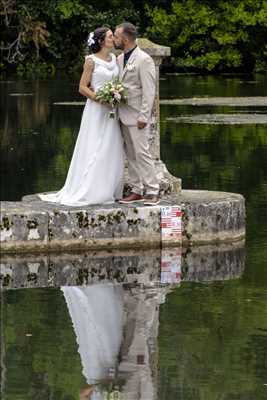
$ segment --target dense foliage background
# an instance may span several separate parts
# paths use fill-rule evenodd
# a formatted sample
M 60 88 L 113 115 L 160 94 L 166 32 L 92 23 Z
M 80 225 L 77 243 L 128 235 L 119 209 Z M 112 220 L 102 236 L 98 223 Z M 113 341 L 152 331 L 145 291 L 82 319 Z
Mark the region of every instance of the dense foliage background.
M 1 73 L 15 71 L 20 75 L 53 74 L 57 68 L 70 73 L 81 65 L 86 47 L 86 40 L 88 33 L 98 26 L 107 25 L 113 28 L 120 22 L 127 20 L 138 25 L 140 34 L 160 43 L 172 46 L 171 63 L 176 69 L 190 71 L 195 70 L 203 72 L 208 71 L 216 72 L 225 71 L 265 71 L 267 66 L 267 0 L 148 0 L 144 2 L 139 0 L 69 0 L 1 0 L 1 23 L 0 27 L 1 39 Z

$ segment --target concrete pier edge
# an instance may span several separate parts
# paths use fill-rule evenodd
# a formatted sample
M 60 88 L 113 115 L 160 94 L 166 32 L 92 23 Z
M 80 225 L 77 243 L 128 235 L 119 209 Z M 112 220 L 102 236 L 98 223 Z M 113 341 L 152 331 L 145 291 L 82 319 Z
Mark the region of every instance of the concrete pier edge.
M 239 194 L 221 192 L 190 190 L 182 190 L 181 194 L 164 197 L 159 205 L 151 207 L 146 207 L 139 203 L 127 206 L 118 204 L 81 207 L 69 207 L 40 201 L 36 195 L 25 196 L 21 202 L 1 202 L 0 224 L 1 246 L 1 253 L 50 252 L 89 249 L 95 250 L 106 249 L 137 249 L 158 247 L 162 245 L 160 223 L 160 211 L 162 206 L 171 205 L 181 206 L 183 211 L 182 224 L 182 246 L 191 246 L 224 242 L 229 243 L 243 239 L 245 235 L 245 198 Z M 171 240 L 163 244 L 167 246 L 176 246 L 181 244 Z

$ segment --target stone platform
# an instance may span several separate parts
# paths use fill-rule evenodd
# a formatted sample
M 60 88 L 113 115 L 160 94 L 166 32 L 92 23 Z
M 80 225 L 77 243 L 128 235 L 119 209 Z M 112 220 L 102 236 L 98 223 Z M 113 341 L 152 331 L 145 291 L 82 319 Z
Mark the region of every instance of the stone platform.
M 161 246 L 160 211 L 162 206 L 173 205 L 178 205 L 182 207 L 183 214 L 182 221 L 182 236 L 183 246 L 237 241 L 245 237 L 245 202 L 243 196 L 238 194 L 219 192 L 182 190 L 181 194 L 164 198 L 158 206 L 147 207 L 140 203 L 125 206 L 118 204 L 84 207 L 68 207 L 40 201 L 36 195 L 25 196 L 21 202 L 1 202 L 1 253 L 62 251 L 79 249 L 142 248 L 157 247 Z M 181 244 L 171 240 L 166 244 L 174 246 Z

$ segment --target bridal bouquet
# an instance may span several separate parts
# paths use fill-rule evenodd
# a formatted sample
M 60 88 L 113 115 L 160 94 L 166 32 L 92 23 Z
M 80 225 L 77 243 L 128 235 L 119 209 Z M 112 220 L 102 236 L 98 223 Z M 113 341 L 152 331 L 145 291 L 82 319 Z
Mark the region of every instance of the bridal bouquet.
M 106 83 L 105 83 L 103 87 L 97 91 L 96 95 L 96 99 L 101 102 L 106 103 L 107 103 L 112 106 L 112 110 L 109 114 L 110 119 L 111 118 L 115 118 L 116 111 L 116 107 L 122 102 L 126 102 L 127 97 L 127 93 L 125 88 L 121 81 L 117 79 L 117 80 L 110 81 Z

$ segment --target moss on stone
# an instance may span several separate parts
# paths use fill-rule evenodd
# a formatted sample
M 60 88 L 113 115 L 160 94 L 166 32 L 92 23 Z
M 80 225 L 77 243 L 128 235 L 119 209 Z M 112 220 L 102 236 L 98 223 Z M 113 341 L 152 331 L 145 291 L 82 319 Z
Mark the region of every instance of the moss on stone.
M 52 232 L 52 229 L 50 228 L 48 228 L 48 239 L 51 240 L 53 239 L 54 235 Z
M 9 230 L 13 224 L 13 222 L 8 219 L 10 218 L 6 217 L 2 217 L 2 224 L 0 224 L 0 229 L 2 230 L 7 229 L 5 230 Z
M 188 238 L 186 239 L 190 241 L 191 237 L 192 239 L 192 234 L 191 234 L 185 230 L 182 231 L 182 236 Z
M 124 212 L 120 211 L 118 211 L 113 217 L 116 222 L 119 223 L 123 220 L 121 219 L 125 219 L 125 217 L 126 217 Z
M 107 222 L 108 224 L 112 224 L 116 223 L 119 224 L 126 218 L 125 213 L 120 210 L 118 212 L 113 214 L 113 213 L 108 214 L 106 218 L 107 218 Z
M 38 279 L 38 275 L 35 273 L 29 273 L 27 276 L 27 280 L 28 282 L 32 282 L 37 283 Z
M 89 226 L 89 221 L 88 214 L 87 212 L 83 213 L 84 212 L 80 212 L 76 213 L 76 216 L 78 220 L 78 225 L 80 229 L 84 228 L 88 228 Z
M 155 48 L 159 48 L 164 46 L 161 46 L 153 42 L 146 38 L 138 38 L 137 41 L 138 42 L 138 46 L 142 49 L 151 48 L 149 49 Z
M 140 224 L 141 220 L 140 218 L 136 219 L 127 219 L 127 223 L 129 226 L 133 226 L 133 225 L 135 226 L 139 224 Z
M 30 229 L 36 229 L 38 226 L 38 222 L 35 220 L 28 220 L 27 223 L 27 228 Z
M 88 283 L 89 273 L 88 269 L 84 268 L 80 268 L 82 269 L 79 269 L 78 273 L 77 284 L 78 284 L 82 285 L 80 284 Z
M 106 222 L 106 216 L 102 215 L 99 215 L 98 218 L 99 222 L 103 222 L 101 221 Z
M 99 225 L 101 224 L 97 221 L 96 220 L 94 217 L 92 217 L 89 223 L 89 225 L 93 228 L 101 226 Z
M 6 287 L 10 285 L 8 284 L 10 284 L 12 280 L 10 275 L 5 275 L 3 279 L 3 287 Z

